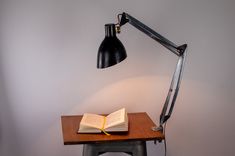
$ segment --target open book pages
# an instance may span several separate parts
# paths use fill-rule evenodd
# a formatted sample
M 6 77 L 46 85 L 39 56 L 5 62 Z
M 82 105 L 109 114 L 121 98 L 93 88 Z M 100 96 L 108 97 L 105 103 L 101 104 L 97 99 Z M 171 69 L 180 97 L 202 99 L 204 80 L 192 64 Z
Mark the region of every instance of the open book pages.
M 110 114 L 106 116 L 99 115 L 95 114 L 85 113 L 82 118 L 79 128 L 78 133 L 98 133 L 102 131 L 112 132 L 119 131 L 128 131 L 128 117 L 125 108 L 123 108 Z

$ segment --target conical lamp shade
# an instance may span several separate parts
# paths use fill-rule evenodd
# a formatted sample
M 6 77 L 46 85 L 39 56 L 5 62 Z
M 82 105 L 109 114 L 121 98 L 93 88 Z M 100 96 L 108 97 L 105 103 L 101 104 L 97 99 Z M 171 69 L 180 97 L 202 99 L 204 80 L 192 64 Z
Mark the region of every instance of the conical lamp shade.
M 100 46 L 98 51 L 97 62 L 97 68 L 104 68 L 109 67 L 118 63 L 122 61 L 127 57 L 125 48 L 121 42 L 116 36 L 115 25 L 113 24 L 106 24 L 105 27 L 105 37 Z

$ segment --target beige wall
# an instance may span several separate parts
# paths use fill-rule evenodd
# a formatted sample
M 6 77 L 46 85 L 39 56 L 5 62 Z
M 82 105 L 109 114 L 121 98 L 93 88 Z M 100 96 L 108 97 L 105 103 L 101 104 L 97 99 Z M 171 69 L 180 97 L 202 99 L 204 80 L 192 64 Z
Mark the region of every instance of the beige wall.
M 116 22 L 116 15 L 125 11 L 179 45 L 188 42 L 188 53 L 183 80 L 172 118 L 169 120 L 167 128 L 168 156 L 182 156 L 186 155 L 195 156 L 218 156 L 222 155 L 231 156 L 235 154 L 234 145 L 235 134 L 234 114 L 235 108 L 234 101 L 235 81 L 235 47 L 235 12 L 234 8 L 235 2 L 231 0 L 165 0 L 131 1 L 121 0 L 117 1 L 93 0 L 37 0 L 33 1 L 21 0 L 9 0 L 1 3 L 0 8 L 0 39 L 1 44 L 0 59 L 1 63 L 0 96 L 1 103 L 0 112 L 0 148 L 1 156 L 17 155 L 22 156 L 70 156 L 81 155 L 82 146 L 63 146 L 60 121 L 60 115 L 81 114 L 85 112 L 108 113 L 125 106 L 129 112 L 146 111 L 154 121 L 158 121 L 160 112 L 164 101 L 177 58 L 157 43 L 129 25 L 125 25 L 119 38 L 127 48 L 128 58 L 124 62 L 114 67 L 103 70 L 96 69 L 96 61 L 97 49 L 104 36 L 104 24 Z M 150 156 L 163 155 L 164 149 L 163 143 L 156 145 L 149 141 L 148 146 L 148 152 Z

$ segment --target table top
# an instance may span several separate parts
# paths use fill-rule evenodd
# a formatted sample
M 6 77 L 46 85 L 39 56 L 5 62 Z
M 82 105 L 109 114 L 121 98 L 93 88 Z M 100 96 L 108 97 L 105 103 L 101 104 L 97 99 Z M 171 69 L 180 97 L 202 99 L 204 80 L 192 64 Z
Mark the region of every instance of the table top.
M 129 131 L 127 132 L 117 132 L 109 133 L 112 135 L 108 136 L 103 133 L 87 134 L 81 134 L 77 133 L 79 128 L 79 124 L 82 118 L 82 115 L 65 116 L 61 116 L 61 120 L 63 136 L 63 140 L 65 145 L 78 144 L 99 143 L 98 142 L 122 141 L 137 140 L 143 141 L 154 140 L 158 140 L 160 141 L 164 139 L 164 136 L 162 132 L 158 131 L 152 131 L 151 128 L 155 125 L 148 115 L 147 113 L 143 112 L 139 113 L 128 113 L 129 127 Z

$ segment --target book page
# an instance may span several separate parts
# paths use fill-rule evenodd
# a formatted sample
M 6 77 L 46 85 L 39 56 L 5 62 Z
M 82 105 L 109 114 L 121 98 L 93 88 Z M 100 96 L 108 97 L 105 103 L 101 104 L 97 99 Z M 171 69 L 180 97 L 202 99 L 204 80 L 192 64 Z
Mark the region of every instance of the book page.
M 106 132 L 127 132 L 128 130 L 128 117 L 126 112 L 125 118 L 125 122 L 117 125 L 115 125 L 105 129 Z
M 113 126 L 118 125 L 125 122 L 125 115 L 126 113 L 125 108 L 123 108 L 110 114 L 106 117 L 105 129 L 106 128 L 108 128 Z
M 85 113 L 83 116 L 82 121 L 81 119 L 80 125 L 83 125 L 96 128 L 101 129 L 103 125 L 104 121 L 104 116 L 93 114 Z

